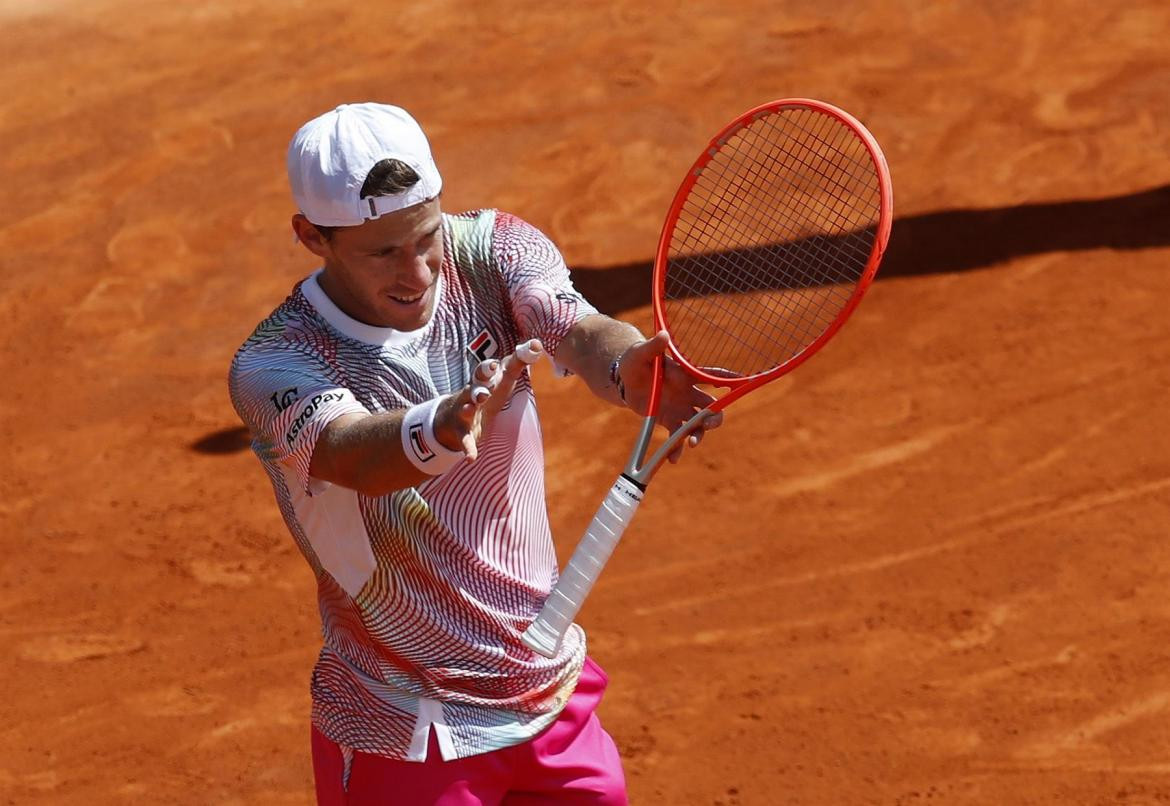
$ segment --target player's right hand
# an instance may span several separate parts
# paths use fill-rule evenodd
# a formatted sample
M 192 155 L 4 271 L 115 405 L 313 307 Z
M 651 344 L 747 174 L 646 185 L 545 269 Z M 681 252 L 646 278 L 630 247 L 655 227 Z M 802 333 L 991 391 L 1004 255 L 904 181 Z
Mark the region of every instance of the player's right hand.
M 649 400 L 655 372 L 654 359 L 661 355 L 663 378 L 661 387 L 657 423 L 672 433 L 685 423 L 696 413 L 714 402 L 715 398 L 695 385 L 694 378 L 682 370 L 667 352 L 670 336 L 664 329 L 652 337 L 629 347 L 620 359 L 619 371 L 625 387 L 627 405 L 644 416 L 649 408 Z M 667 456 L 670 463 L 677 463 L 682 455 L 684 446 L 697 447 L 705 433 L 722 425 L 724 415 L 720 412 L 706 416 L 696 429 Z
M 511 397 L 516 383 L 528 365 L 536 360 L 543 348 L 539 341 L 533 340 L 523 345 L 528 350 L 517 349 L 524 353 L 524 359 L 513 352 L 501 362 L 497 360 L 488 360 L 480 363 L 473 374 L 472 381 L 457 394 L 445 400 L 436 413 L 435 422 L 435 437 L 445 446 L 453 450 L 463 450 L 471 462 L 478 457 L 478 442 L 489 433 L 495 418 Z

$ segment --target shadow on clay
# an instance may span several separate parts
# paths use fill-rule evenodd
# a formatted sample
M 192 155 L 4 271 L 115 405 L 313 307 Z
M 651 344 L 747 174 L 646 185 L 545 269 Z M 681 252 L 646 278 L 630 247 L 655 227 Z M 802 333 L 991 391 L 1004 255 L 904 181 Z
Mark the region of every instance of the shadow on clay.
M 207 435 L 192 443 L 190 447 L 196 452 L 211 455 L 221 455 L 235 453 L 249 448 L 251 443 L 249 432 L 245 427 L 240 426 L 218 430 Z
M 1016 257 L 1050 252 L 1098 249 L 1134 250 L 1170 245 L 1170 184 L 1144 191 L 1100 199 L 1031 204 L 980 210 L 948 210 L 894 219 L 890 241 L 876 279 L 967 271 L 995 265 Z M 575 287 L 603 313 L 614 315 L 650 304 L 652 260 L 605 267 L 579 266 L 571 271 Z
M 947 210 L 895 219 L 891 237 L 877 279 L 967 271 L 995 265 L 1016 257 L 1050 252 L 1098 249 L 1132 250 L 1170 246 L 1170 184 L 1145 191 L 1100 199 L 1031 204 L 980 210 Z M 575 287 L 604 314 L 615 315 L 650 304 L 652 260 L 605 267 L 580 266 L 571 271 Z M 232 454 L 250 447 L 248 430 L 234 426 L 209 434 L 190 445 L 195 452 L 212 455 Z

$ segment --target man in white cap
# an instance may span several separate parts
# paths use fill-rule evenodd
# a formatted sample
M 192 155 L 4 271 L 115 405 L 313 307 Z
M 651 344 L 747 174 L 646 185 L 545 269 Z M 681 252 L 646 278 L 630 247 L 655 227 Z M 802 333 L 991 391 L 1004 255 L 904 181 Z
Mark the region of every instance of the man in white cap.
M 298 211 L 291 223 L 302 244 L 324 262 L 255 331 L 235 355 L 229 378 L 233 404 L 250 431 L 287 525 L 316 575 L 325 642 L 312 676 L 312 746 L 318 801 L 323 804 L 626 803 L 625 784 L 616 747 L 593 713 L 607 682 L 603 671 L 586 655 L 584 632 L 575 625 L 552 660 L 532 652 L 520 641 L 557 579 L 557 567 L 545 506 L 541 435 L 526 365 L 546 354 L 562 374 L 576 374 L 605 402 L 645 410 L 655 357 L 666 349 L 664 332 L 647 341 L 635 328 L 601 315 L 574 290 L 559 250 L 540 232 L 516 217 L 491 209 L 451 215 L 440 212 L 441 178 L 421 128 L 403 109 L 380 104 L 343 105 L 303 125 L 289 145 L 287 170 Z M 672 429 L 712 400 L 668 361 L 660 420 Z

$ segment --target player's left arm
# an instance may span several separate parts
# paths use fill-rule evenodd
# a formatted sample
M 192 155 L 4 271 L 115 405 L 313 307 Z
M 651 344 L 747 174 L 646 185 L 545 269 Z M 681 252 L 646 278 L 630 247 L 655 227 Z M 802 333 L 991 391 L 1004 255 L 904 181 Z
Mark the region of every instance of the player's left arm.
M 559 371 L 579 375 L 599 398 L 644 414 L 648 411 L 656 356 L 663 356 L 665 373 L 658 422 L 672 431 L 714 399 L 694 386 L 692 379 L 667 356 L 668 336 L 664 331 L 647 340 L 635 327 L 599 313 L 572 285 L 569 272 L 558 249 L 543 233 L 515 216 L 501 213 L 496 217 L 493 245 L 496 261 L 508 286 L 515 318 L 524 338 L 539 338 Z M 717 427 L 723 420 L 719 414 L 705 420 L 702 431 L 695 434 L 691 444 L 696 444 L 704 431 Z M 677 461 L 678 451 L 670 458 Z
M 626 406 L 643 416 L 648 410 L 656 356 L 662 356 L 664 375 L 658 423 L 672 431 L 715 399 L 695 386 L 692 378 L 667 355 L 668 335 L 663 331 L 646 340 L 635 326 L 596 313 L 580 320 L 570 328 L 561 342 L 557 360 L 558 364 L 578 375 L 599 398 L 615 404 Z M 704 420 L 702 430 L 695 434 L 691 444 L 696 445 L 704 432 L 718 427 L 722 422 L 722 414 L 716 414 Z M 677 460 L 677 453 L 671 459 Z

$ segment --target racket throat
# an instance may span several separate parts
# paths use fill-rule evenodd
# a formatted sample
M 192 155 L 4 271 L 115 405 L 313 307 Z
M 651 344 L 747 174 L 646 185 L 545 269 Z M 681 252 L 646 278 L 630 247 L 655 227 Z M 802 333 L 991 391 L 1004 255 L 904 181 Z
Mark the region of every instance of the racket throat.
M 622 472 L 619 477 L 631 484 L 641 492 L 644 494 L 647 488 L 647 484 L 639 481 L 635 478 L 625 472 Z
M 701 428 L 704 419 L 713 414 L 711 408 L 705 408 L 693 414 L 690 419 L 669 435 L 663 443 L 646 460 L 657 423 L 657 417 L 652 415 L 645 417 L 628 462 L 621 476 L 636 484 L 644 491 L 653 476 L 671 453 L 693 433 Z
M 643 464 L 651 444 L 656 423 L 656 418 L 653 414 L 643 418 L 642 425 L 626 466 L 621 476 L 644 491 L 652 476 L 655 468 L 649 463 Z

